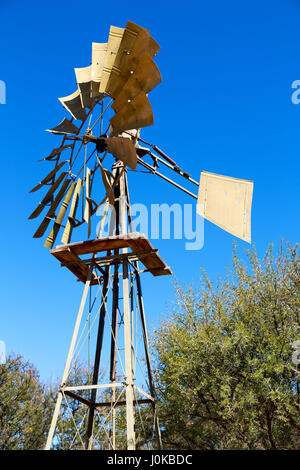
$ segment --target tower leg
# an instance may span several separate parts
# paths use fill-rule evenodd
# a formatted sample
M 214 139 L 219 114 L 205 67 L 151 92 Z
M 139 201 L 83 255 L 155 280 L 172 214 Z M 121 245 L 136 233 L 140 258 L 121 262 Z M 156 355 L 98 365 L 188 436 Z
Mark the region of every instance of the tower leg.
M 110 365 L 110 380 L 112 383 L 116 381 L 116 365 L 117 347 L 118 325 L 119 294 L 119 265 L 117 262 L 114 267 L 113 286 L 112 311 L 112 323 L 111 342 Z M 110 436 L 113 450 L 115 450 L 116 445 L 115 432 L 116 413 L 115 408 L 115 400 L 116 396 L 115 391 L 115 387 L 112 387 L 111 394 L 111 423 Z M 115 255 L 119 250 L 114 250 Z
M 148 379 L 150 391 L 151 396 L 154 398 L 153 407 L 154 419 L 154 423 L 157 441 L 158 449 L 162 450 L 162 443 L 161 434 L 157 412 L 156 405 L 156 395 L 154 383 L 153 378 L 153 374 L 150 355 L 149 348 L 148 336 L 146 326 L 146 320 L 144 308 L 143 300 L 140 277 L 138 270 L 138 263 L 134 261 L 137 292 L 137 294 L 139 305 L 140 318 L 142 326 L 144 344 L 146 361 L 147 365 Z M 124 179 L 125 185 L 125 191 L 127 203 L 128 210 L 127 210 L 129 226 L 131 231 L 133 231 L 131 211 L 130 208 L 130 202 L 128 186 L 127 178 L 126 175 Z
M 45 450 L 49 450 L 51 446 L 56 426 L 62 400 L 63 396 L 63 388 L 65 385 L 70 369 L 72 359 L 80 325 L 86 301 L 90 286 L 91 279 L 93 267 L 91 263 L 90 267 L 88 277 L 86 281 L 80 305 L 76 321 L 72 338 L 67 358 L 58 396 L 48 436 L 45 448 Z
M 96 385 L 98 382 L 100 363 L 102 348 L 104 327 L 106 310 L 108 288 L 109 278 L 109 265 L 105 271 L 103 283 L 102 296 L 100 313 L 99 320 L 97 339 L 95 357 L 94 364 L 93 379 L 92 384 Z M 96 402 L 97 390 L 92 388 L 90 401 L 91 405 L 89 410 L 87 430 L 86 441 L 86 449 L 90 450 L 92 448 L 93 432 L 95 409 L 93 405 Z
M 131 323 L 130 298 L 129 289 L 128 264 L 128 261 L 125 257 L 123 261 L 123 307 L 124 329 L 125 366 L 126 382 L 126 413 L 127 435 L 127 450 L 135 450 L 135 433 L 134 426 L 135 422 L 134 417 L 134 379 L 132 359 L 132 346 Z M 126 174 L 123 174 L 120 180 L 120 198 L 119 202 L 120 220 L 121 235 L 127 234 L 127 225 L 128 201 L 126 187 Z M 127 254 L 127 247 L 121 251 Z
M 125 358 L 126 389 L 126 413 L 127 435 L 127 450 L 135 450 L 135 441 L 134 418 L 134 381 L 132 359 L 132 349 L 131 326 L 131 318 L 129 304 L 129 290 L 128 267 L 128 261 L 124 259 L 123 266 L 123 301 L 124 323 L 124 336 Z
M 157 441 L 158 449 L 162 451 L 162 444 L 161 435 L 158 416 L 157 417 L 156 401 L 155 403 L 156 395 L 155 388 L 153 378 L 153 374 L 150 355 L 149 348 L 148 336 L 146 326 L 146 322 L 143 301 L 140 278 L 138 271 L 136 271 L 136 278 L 137 294 L 139 305 L 140 318 L 142 327 L 145 352 L 146 361 L 147 365 L 148 378 L 151 396 L 154 398 L 153 407 L 154 419 L 154 423 Z

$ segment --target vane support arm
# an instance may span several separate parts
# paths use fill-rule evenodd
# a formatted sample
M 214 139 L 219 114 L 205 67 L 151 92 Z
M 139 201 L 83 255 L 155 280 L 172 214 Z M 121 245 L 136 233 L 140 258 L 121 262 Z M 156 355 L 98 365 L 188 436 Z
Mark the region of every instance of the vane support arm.
M 156 153 L 160 155 L 160 157 L 152 153 L 149 149 L 141 148 L 136 149 L 138 156 L 142 157 L 146 154 L 150 155 L 153 161 L 158 161 L 163 164 L 170 169 L 186 179 L 192 183 L 199 187 L 199 183 L 191 177 L 191 175 L 184 171 L 177 165 L 175 161 L 168 156 L 168 155 L 155 145 L 152 144 L 138 137 L 139 142 L 141 142 L 147 145 L 153 149 Z
M 152 166 L 143 160 L 139 157 L 137 157 L 137 162 L 142 166 L 150 171 L 151 173 L 156 175 L 168 182 L 182 191 L 196 199 L 199 198 L 195 194 L 185 188 L 172 180 L 156 170 L 156 167 Z

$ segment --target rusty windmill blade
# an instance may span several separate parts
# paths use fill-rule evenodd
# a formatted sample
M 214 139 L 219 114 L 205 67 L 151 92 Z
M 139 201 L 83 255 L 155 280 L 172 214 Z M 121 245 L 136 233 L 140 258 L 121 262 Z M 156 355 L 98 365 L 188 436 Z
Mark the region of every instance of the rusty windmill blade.
M 46 129 L 47 132 L 51 132 L 51 133 L 60 135 L 73 134 L 77 134 L 79 130 L 77 126 L 73 124 L 71 120 L 65 118 L 55 127 L 50 129 Z
M 46 157 L 42 159 L 38 160 L 38 162 L 47 161 L 53 161 L 57 160 L 60 155 L 64 150 L 71 149 L 72 147 L 72 145 L 70 144 L 68 145 L 67 145 L 53 149 L 51 153 Z
M 90 196 L 90 183 L 91 175 L 91 171 L 87 166 L 86 171 L 86 176 L 85 180 L 86 186 L 86 190 L 84 216 L 84 220 L 87 222 L 88 226 L 88 238 L 89 238 L 91 230 L 91 215 Z
M 136 170 L 137 162 L 137 156 L 135 147 L 131 139 L 126 137 L 112 137 L 106 139 L 107 149 L 109 153 L 110 153 L 118 159 L 122 161 L 125 165 L 129 166 L 131 169 Z
M 93 101 L 94 101 L 91 96 L 91 92 L 92 80 L 91 76 L 92 66 L 87 66 L 89 67 L 77 68 L 73 69 L 75 70 L 76 79 L 80 95 L 81 102 L 82 108 L 89 107 L 89 108 L 93 105 Z
M 129 54 L 124 55 L 121 69 L 119 74 L 113 85 L 110 90 L 110 95 L 114 98 L 116 98 L 130 77 L 135 71 L 141 59 L 145 54 L 149 56 L 153 59 L 160 49 L 160 47 L 156 41 L 152 38 L 148 32 L 140 32 L 137 36 L 131 50 Z
M 81 95 L 79 90 L 78 88 L 75 92 L 70 95 L 66 96 L 67 97 L 58 98 L 61 103 L 64 107 L 66 109 L 67 109 L 74 119 L 84 121 L 86 118 L 86 113 L 81 101 Z
M 112 127 L 111 136 L 115 136 L 119 134 L 124 131 L 131 129 L 135 129 L 145 127 L 153 124 L 154 120 L 151 105 L 149 100 L 144 92 L 140 92 L 134 99 L 125 105 L 110 119 L 110 123 Z
M 98 159 L 99 164 L 101 173 L 102 180 L 106 191 L 106 198 L 113 207 L 114 204 L 114 200 L 115 202 L 113 188 L 111 181 L 112 176 L 110 172 L 104 168 L 100 160 Z
M 73 196 L 68 217 L 68 218 L 64 232 L 63 231 L 62 241 L 64 244 L 68 244 L 71 238 L 73 227 L 75 223 L 75 217 L 78 204 L 82 186 L 82 180 L 79 178 L 77 182 L 75 190 Z
M 43 210 L 46 205 L 50 202 L 54 193 L 68 173 L 64 171 L 52 185 L 45 196 L 42 200 L 37 207 L 28 218 L 31 219 L 38 217 Z
M 48 236 L 44 245 L 44 246 L 48 248 L 52 248 L 57 236 L 60 229 L 72 196 L 76 185 L 76 182 L 72 182 L 70 186 L 64 199 L 58 214 L 51 230 Z
M 45 217 L 35 233 L 33 237 L 34 238 L 38 238 L 42 237 L 50 222 L 59 204 L 64 196 L 65 192 L 67 189 L 71 181 L 70 179 L 66 179 L 63 184 L 59 192 L 56 197 L 53 201 Z
M 40 183 L 32 189 L 31 188 L 30 193 L 34 192 L 41 188 L 41 187 L 49 182 L 53 177 L 62 167 L 65 163 L 69 162 L 69 160 L 65 160 L 55 167 Z
M 137 67 L 134 72 L 127 81 L 120 92 L 116 97 L 115 101 L 112 105 L 112 109 L 117 113 L 119 112 L 121 108 L 131 101 L 141 92 L 147 94 L 155 87 L 161 82 L 161 75 L 157 66 L 149 54 L 145 54 L 140 60 Z
M 107 43 L 96 43 L 92 42 L 92 54 L 91 77 L 91 97 L 94 98 L 101 96 L 99 89 L 100 87 L 101 80 L 103 69 L 105 58 L 107 51 L 107 47 L 108 47 Z
M 135 137 L 130 134 L 124 135 L 116 137 L 102 137 L 86 136 L 85 139 L 91 142 L 95 142 L 97 147 L 98 151 L 103 151 L 105 150 L 113 155 L 117 160 L 121 160 L 125 165 L 130 167 L 131 169 L 136 170 L 137 160 L 136 148 L 131 137 Z
M 108 81 L 119 49 L 122 39 L 124 32 L 124 28 L 114 27 L 116 26 L 111 26 L 110 29 L 109 36 L 107 44 L 107 48 L 104 60 L 103 65 L 99 90 L 100 93 L 105 93 Z
M 129 21 L 128 21 L 124 30 L 120 44 L 111 70 L 110 75 L 107 81 L 105 92 L 113 97 L 112 93 L 115 84 L 121 72 L 123 65 L 126 56 L 130 55 L 137 37 L 140 33 L 143 37 L 149 34 L 149 31 L 144 28 Z

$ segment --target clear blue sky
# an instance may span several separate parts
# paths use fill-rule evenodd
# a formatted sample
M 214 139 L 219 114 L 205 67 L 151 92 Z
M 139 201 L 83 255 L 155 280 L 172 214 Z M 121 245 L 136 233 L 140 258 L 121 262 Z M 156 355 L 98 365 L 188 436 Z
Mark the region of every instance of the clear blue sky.
M 278 246 L 282 237 L 294 243 L 298 240 L 299 222 L 299 195 L 300 107 L 291 103 L 292 82 L 300 78 L 300 0 L 272 0 L 243 2 L 239 0 L 195 1 L 124 1 L 104 2 L 92 0 L 88 2 L 51 0 L 53 2 L 2 0 L 0 4 L 1 42 L 0 79 L 7 83 L 7 105 L 0 105 L 1 199 L 1 306 L 0 339 L 6 342 L 7 351 L 16 351 L 36 364 L 44 378 L 61 373 L 67 351 L 82 288 L 68 271 L 61 268 L 40 241 L 32 238 L 36 225 L 26 219 L 42 195 L 27 193 L 45 174 L 43 165 L 34 163 L 58 145 L 59 139 L 43 131 L 57 124 L 66 114 L 56 98 L 73 92 L 75 88 L 74 68 L 89 65 L 92 41 L 105 43 L 110 24 L 124 27 L 128 19 L 149 29 L 162 48 L 156 59 L 164 81 L 150 94 L 156 125 L 144 130 L 142 136 L 162 148 L 198 180 L 200 169 L 255 181 L 252 220 L 252 237 L 261 255 L 272 241 Z M 197 282 L 202 266 L 213 279 L 231 265 L 233 236 L 206 221 L 204 249 L 197 251 L 184 251 L 184 241 L 155 241 L 155 245 L 180 282 Z M 143 175 L 130 175 L 132 202 L 189 203 L 193 200 L 153 176 Z M 153 278 L 148 273 L 142 281 L 149 325 L 157 325 L 161 317 L 167 314 L 166 304 L 174 299 L 171 278 Z M 248 244 L 237 241 L 241 255 Z

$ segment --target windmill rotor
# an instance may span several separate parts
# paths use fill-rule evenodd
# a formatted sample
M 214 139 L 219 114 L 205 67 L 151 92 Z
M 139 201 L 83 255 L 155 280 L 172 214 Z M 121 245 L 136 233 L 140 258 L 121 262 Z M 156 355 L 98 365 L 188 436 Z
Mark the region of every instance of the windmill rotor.
M 88 226 L 88 237 L 91 233 L 91 219 L 98 207 L 106 201 L 113 203 L 113 191 L 114 183 L 112 173 L 105 167 L 109 154 L 132 170 L 136 170 L 138 165 L 163 179 L 197 200 L 197 212 L 208 220 L 244 240 L 251 242 L 251 210 L 253 183 L 248 181 L 205 172 L 201 173 L 200 183 L 193 178 L 159 147 L 147 142 L 140 137 L 140 129 L 152 125 L 154 121 L 153 113 L 148 95 L 161 81 L 161 76 L 154 59 L 160 48 L 147 29 L 128 21 L 125 28 L 111 26 L 107 43 L 92 43 L 91 65 L 75 69 L 77 89 L 68 96 L 58 99 L 69 114 L 69 118 L 65 118 L 56 126 L 46 130 L 52 134 L 62 136 L 61 145 L 53 149 L 48 156 L 40 160 L 55 165 L 42 180 L 30 192 L 35 192 L 50 185 L 50 187 L 29 218 L 38 218 L 48 205 L 48 211 L 33 237 L 42 237 L 51 222 L 52 227 L 44 245 L 52 249 L 61 228 L 65 228 L 61 240 L 67 244 L 74 229 L 87 222 Z M 171 179 L 158 169 L 160 165 L 175 172 L 200 189 L 197 194 Z M 95 181 L 102 181 L 103 196 L 99 201 L 94 194 L 93 187 Z M 147 156 L 152 160 L 147 163 Z

